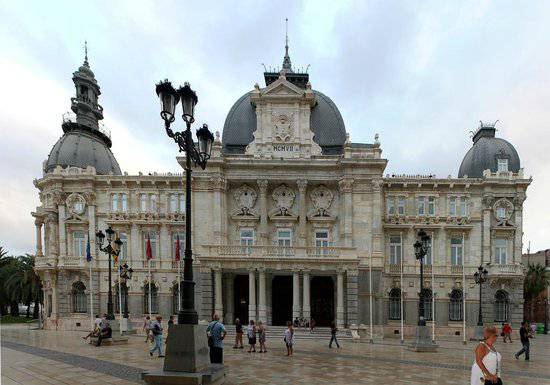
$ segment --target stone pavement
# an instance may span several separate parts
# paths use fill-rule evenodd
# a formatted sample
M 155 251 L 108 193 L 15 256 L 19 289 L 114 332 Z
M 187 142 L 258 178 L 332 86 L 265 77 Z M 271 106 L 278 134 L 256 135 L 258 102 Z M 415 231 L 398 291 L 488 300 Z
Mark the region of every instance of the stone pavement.
M 225 360 L 227 371 L 227 384 L 463 384 L 469 384 L 470 369 L 473 358 L 474 342 L 464 346 L 460 343 L 440 341 L 439 353 L 418 353 L 409 351 L 396 340 L 384 340 L 374 344 L 342 341 L 342 349 L 328 349 L 328 341 L 310 340 L 297 340 L 294 357 L 286 358 L 282 337 L 272 336 L 268 341 L 268 354 L 261 354 L 231 349 L 232 340 L 226 343 Z M 88 345 L 81 339 L 82 333 L 30 330 L 26 327 L 6 325 L 1 330 L 1 354 L 2 384 L 12 385 L 19 384 L 131 384 L 142 383 L 138 377 L 142 370 L 162 368 L 162 359 L 149 357 L 143 336 L 132 336 L 128 345 L 108 346 L 98 348 Z M 550 336 L 537 336 L 532 343 L 532 361 L 515 360 L 512 353 L 519 348 L 517 341 L 512 344 L 498 343 L 497 348 L 503 355 L 503 377 L 505 385 L 550 384 Z

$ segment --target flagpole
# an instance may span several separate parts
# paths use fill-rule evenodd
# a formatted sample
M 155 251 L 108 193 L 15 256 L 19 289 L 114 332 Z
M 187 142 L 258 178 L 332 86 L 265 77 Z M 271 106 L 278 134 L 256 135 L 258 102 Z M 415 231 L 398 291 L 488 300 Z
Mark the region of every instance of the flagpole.
M 404 342 L 404 338 L 403 334 L 404 330 L 403 307 L 403 300 L 404 296 L 403 293 L 404 289 L 403 282 L 403 259 L 404 255 L 403 250 L 403 236 L 401 231 L 400 233 L 400 239 L 401 245 L 400 249 L 401 253 L 400 258 L 400 292 L 401 297 L 400 306 L 400 314 L 401 318 L 400 323 L 400 328 L 401 344 L 405 343 Z
M 373 343 L 373 308 L 372 287 L 372 249 L 371 251 L 369 267 L 369 302 L 370 302 L 369 306 L 370 312 L 369 310 L 370 324 L 370 343 Z
M 149 258 L 148 260 L 148 274 L 149 278 L 148 283 L 149 287 L 148 294 L 148 308 L 149 316 L 150 318 L 152 313 L 151 310 L 151 302 L 152 298 L 151 291 L 151 271 L 150 264 L 151 260 Z
M 462 283 L 463 289 L 462 287 L 463 307 L 463 343 L 465 346 L 466 342 L 466 318 L 465 297 L 465 291 L 466 287 L 465 276 L 465 241 L 464 232 L 462 235 L 462 279 L 463 285 Z
M 431 244 L 430 246 L 431 256 L 432 279 L 431 289 L 432 291 L 432 342 L 436 343 L 435 342 L 435 325 L 436 321 L 435 316 L 435 293 L 434 286 L 435 282 L 434 261 L 434 251 L 433 246 L 434 234 L 432 231 L 431 236 L 431 241 L 430 239 Z
M 119 258 L 118 271 L 118 276 L 119 274 L 118 281 L 118 288 L 119 306 L 119 310 L 120 328 L 120 335 L 122 335 L 122 326 L 123 322 L 122 311 L 122 303 L 121 286 L 120 267 L 120 260 Z
M 92 274 L 92 260 L 88 261 L 89 265 L 89 279 L 90 291 L 89 289 L 90 297 L 90 312 L 91 330 L 95 329 L 94 328 L 94 323 L 93 304 L 93 293 Z

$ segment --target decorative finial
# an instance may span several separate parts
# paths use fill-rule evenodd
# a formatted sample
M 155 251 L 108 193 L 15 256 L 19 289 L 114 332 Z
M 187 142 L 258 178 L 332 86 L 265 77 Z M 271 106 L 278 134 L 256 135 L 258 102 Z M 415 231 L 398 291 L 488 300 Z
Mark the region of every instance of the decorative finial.
M 87 53 L 88 53 L 87 46 L 87 42 L 85 39 L 85 44 L 84 48 L 85 50 L 85 54 L 84 65 L 88 67 L 89 67 L 89 65 Z
M 285 18 L 285 56 L 288 56 L 288 18 Z
M 285 54 L 282 67 L 283 70 L 289 72 L 293 72 L 292 69 L 291 61 L 289 56 L 288 35 L 288 18 L 286 18 L 285 21 Z

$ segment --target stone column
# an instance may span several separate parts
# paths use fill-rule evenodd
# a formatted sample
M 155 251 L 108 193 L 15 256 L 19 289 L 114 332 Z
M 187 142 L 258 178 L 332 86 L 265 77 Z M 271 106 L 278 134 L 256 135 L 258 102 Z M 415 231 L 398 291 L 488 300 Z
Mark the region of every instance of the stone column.
M 309 319 L 311 317 L 310 310 L 310 276 L 309 271 L 304 271 L 303 274 L 303 310 L 302 315 L 305 319 Z
M 51 278 L 52 296 L 52 307 L 51 318 L 55 318 L 54 319 L 58 318 L 58 290 L 57 285 L 58 281 L 56 272 L 52 272 Z
M 292 305 L 293 313 L 293 320 L 300 317 L 301 310 L 300 301 L 300 294 L 299 275 L 299 271 L 295 270 L 294 272 L 293 270 L 293 307 Z
M 343 245 L 347 247 L 352 247 L 353 227 L 353 212 L 352 191 L 353 179 L 348 178 L 339 180 L 339 186 L 341 201 L 342 214 L 340 220 L 340 232 L 343 238 Z
M 64 204 L 59 204 L 58 209 L 59 237 L 59 257 L 66 257 L 67 255 L 66 229 L 65 222 L 65 208 Z
M 336 313 L 337 325 L 339 327 L 344 327 L 344 275 L 343 271 L 338 271 L 337 276 L 337 304 L 336 308 L 337 314 Z
M 299 190 L 299 221 L 298 242 L 299 246 L 307 246 L 307 231 L 306 227 L 307 211 L 306 196 L 307 180 L 301 179 L 297 181 L 297 185 Z
M 226 323 L 234 323 L 234 287 L 233 283 L 234 275 L 231 273 L 226 273 L 225 284 L 225 288 L 224 292 L 226 300 L 226 304 L 225 309 L 226 313 L 224 318 Z
M 263 269 L 259 269 L 259 297 L 258 316 L 258 320 L 267 323 L 266 302 L 267 295 L 266 290 L 266 276 L 265 269 L 261 268 Z
M 380 180 L 372 180 L 372 218 L 371 216 L 372 223 L 372 236 L 371 240 L 372 244 L 371 249 L 373 258 L 380 257 L 383 255 L 383 243 L 382 226 L 381 219 L 383 215 L 383 195 L 382 188 L 383 182 Z
M 215 280 L 214 284 L 215 288 L 215 311 L 219 316 L 221 321 L 223 321 L 223 301 L 222 278 L 222 269 L 220 268 L 218 269 L 214 269 Z
M 88 201 L 88 237 L 90 244 L 90 252 L 92 255 L 93 260 L 98 261 L 95 245 L 96 221 L 95 216 L 95 206 L 90 198 Z
M 43 222 L 40 218 L 36 218 L 35 222 L 36 230 L 36 256 L 38 257 L 43 255 L 42 244 L 42 230 L 41 232 Z
M 260 195 L 259 199 L 260 207 L 260 227 L 259 236 L 260 244 L 267 245 L 268 241 L 268 221 L 267 198 L 267 194 L 268 180 L 262 179 L 257 181 L 259 189 Z
M 158 256 L 158 263 L 157 268 L 162 268 L 163 262 L 170 270 L 172 267 L 171 263 L 172 261 L 172 242 L 168 228 L 166 224 L 162 223 L 160 227 L 159 241 L 160 243 L 160 253 Z
M 255 281 L 256 283 L 255 276 L 255 269 L 250 269 L 249 272 L 249 303 L 248 308 L 249 316 L 249 320 L 256 320 L 256 294 Z
M 491 259 L 492 252 L 491 251 L 491 219 L 492 207 L 495 200 L 491 194 L 485 194 L 482 199 L 482 221 L 481 225 L 482 243 L 482 249 L 481 264 L 492 262 Z

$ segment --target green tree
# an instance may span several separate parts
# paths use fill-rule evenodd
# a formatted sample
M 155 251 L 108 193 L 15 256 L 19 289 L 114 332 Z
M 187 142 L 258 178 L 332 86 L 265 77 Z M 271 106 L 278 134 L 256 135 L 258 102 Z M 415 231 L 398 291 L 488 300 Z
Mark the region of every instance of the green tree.
M 524 296 L 526 300 L 530 303 L 529 309 L 530 313 L 530 320 L 534 319 L 534 315 L 535 309 L 536 299 L 542 291 L 543 292 L 550 284 L 550 276 L 544 265 L 539 264 L 535 264 L 537 265 L 529 264 L 527 272 L 524 281 Z

